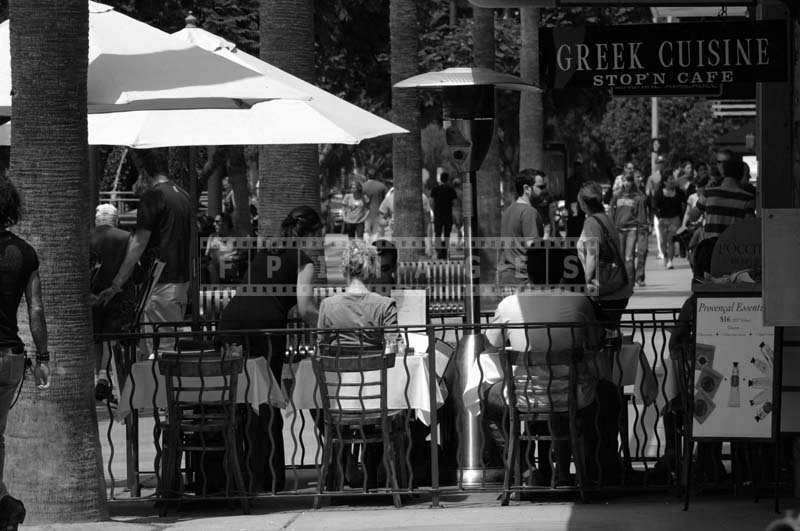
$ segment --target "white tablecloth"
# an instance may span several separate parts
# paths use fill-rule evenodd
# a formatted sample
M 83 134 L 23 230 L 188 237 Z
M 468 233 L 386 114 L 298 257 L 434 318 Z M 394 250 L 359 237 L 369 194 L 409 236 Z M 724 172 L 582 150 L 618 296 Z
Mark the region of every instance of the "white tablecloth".
M 116 416 L 119 420 L 125 418 L 132 409 L 153 409 L 153 393 L 156 392 L 155 405 L 159 408 L 167 408 L 166 387 L 164 376 L 160 374 L 155 359 L 135 363 L 132 367 L 131 374 L 127 379 L 122 391 Z M 237 385 L 237 403 L 249 403 L 257 413 L 260 404 L 267 403 L 276 407 L 286 407 L 286 398 L 280 386 L 270 371 L 264 358 L 248 358 L 246 366 L 249 383 L 244 371 L 239 374 Z M 204 378 L 205 385 L 209 387 L 222 385 L 222 377 L 216 378 Z M 210 401 L 220 399 L 220 392 L 204 391 L 203 398 Z M 181 378 L 186 386 L 200 386 L 201 378 Z M 199 397 L 199 392 L 195 393 L 181 392 L 182 400 L 191 400 Z M 135 389 L 131 395 L 134 381 Z
M 430 399 L 428 353 L 396 357 L 395 366 L 387 370 L 387 409 L 415 409 L 418 420 L 430 425 Z M 322 407 L 321 398 L 310 358 L 285 368 L 284 376 L 294 379 L 291 400 L 295 409 L 317 409 Z M 444 402 L 446 394 L 441 385 L 437 385 L 435 401 L 438 409 Z M 367 401 L 363 402 L 365 408 L 378 408 L 377 400 Z M 353 382 L 361 382 L 361 376 L 355 376 Z M 373 380 L 372 375 L 368 373 L 367 380 Z M 437 361 L 437 373 L 440 367 Z
M 662 388 L 663 383 L 667 402 L 677 396 L 677 383 L 675 371 L 666 352 L 664 361 L 668 370 L 664 371 L 660 359 L 656 362 L 655 381 L 653 380 L 652 361 L 648 356 L 641 354 L 641 345 L 636 343 L 623 345 L 618 364 L 614 359 L 613 367 L 612 384 L 620 381 L 620 368 L 622 386 L 639 400 L 649 404 L 654 401 L 661 409 L 665 403 Z M 503 380 L 503 367 L 498 352 L 482 352 L 468 374 L 467 383 L 464 392 L 466 409 L 476 415 L 480 413 L 479 387 L 481 383 L 495 383 Z

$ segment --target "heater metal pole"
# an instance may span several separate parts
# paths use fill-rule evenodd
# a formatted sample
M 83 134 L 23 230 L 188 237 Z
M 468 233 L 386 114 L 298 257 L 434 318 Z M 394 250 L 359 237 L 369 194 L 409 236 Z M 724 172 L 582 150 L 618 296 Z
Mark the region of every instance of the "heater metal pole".
M 463 177 L 463 217 L 465 236 L 465 319 L 468 324 L 475 325 L 467 328 L 464 335 L 457 348 L 456 357 L 457 368 L 456 397 L 463 397 L 468 381 L 470 373 L 476 371 L 476 362 L 484 347 L 480 324 L 480 252 L 475 245 L 475 237 L 478 233 L 477 211 L 478 199 L 476 181 L 477 171 L 485 157 L 487 140 L 491 139 L 491 121 L 479 120 L 456 119 L 451 122 L 471 144 L 471 150 L 467 167 L 461 173 Z M 484 446 L 484 433 L 479 416 L 466 408 L 463 400 L 455 399 L 457 413 L 459 438 L 458 455 L 458 472 L 461 484 L 465 486 L 473 486 L 498 480 L 502 471 L 487 469 L 482 458 Z

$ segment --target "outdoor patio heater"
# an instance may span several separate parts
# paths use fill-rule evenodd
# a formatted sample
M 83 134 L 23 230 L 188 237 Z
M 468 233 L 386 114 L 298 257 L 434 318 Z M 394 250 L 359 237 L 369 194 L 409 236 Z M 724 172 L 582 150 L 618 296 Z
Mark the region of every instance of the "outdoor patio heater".
M 519 91 L 540 91 L 538 87 L 517 77 L 483 68 L 465 67 L 427 73 L 412 77 L 396 84 L 396 88 L 417 88 L 441 90 L 446 141 L 451 153 L 453 163 L 461 177 L 464 200 L 462 206 L 465 246 L 466 295 L 465 304 L 466 322 L 476 324 L 466 332 L 456 351 L 457 376 L 455 402 L 460 420 L 459 433 L 459 475 L 462 485 L 474 485 L 491 480 L 485 473 L 481 460 L 482 434 L 479 417 L 464 408 L 463 396 L 469 373 L 476 370 L 475 362 L 483 347 L 480 330 L 480 250 L 475 248 L 474 237 L 477 233 L 477 197 L 476 174 L 488 152 L 494 132 L 495 102 L 495 88 Z

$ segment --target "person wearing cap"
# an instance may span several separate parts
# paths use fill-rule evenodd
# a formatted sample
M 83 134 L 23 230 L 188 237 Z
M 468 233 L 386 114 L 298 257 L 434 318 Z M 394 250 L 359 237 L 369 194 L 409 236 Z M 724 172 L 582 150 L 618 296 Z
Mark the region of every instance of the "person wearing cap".
M 97 295 L 110 286 L 118 272 L 125 258 L 130 237 L 129 233 L 117 227 L 118 221 L 118 211 L 112 204 L 101 204 L 96 207 L 95 226 L 91 233 L 90 240 L 90 257 L 92 268 L 90 289 L 93 295 Z M 93 310 L 94 329 L 96 333 L 118 332 L 124 328 L 124 321 L 132 317 L 120 306 L 128 306 L 130 302 L 127 295 L 133 283 L 129 278 L 122 290 L 113 297 L 107 306 L 95 306 Z
M 97 295 L 111 285 L 125 258 L 129 240 L 129 233 L 118 228 L 118 211 L 112 204 L 101 204 L 96 207 L 95 226 L 90 235 L 91 291 L 93 329 L 95 333 L 106 333 L 125 332 L 133 323 L 136 308 L 135 285 L 132 275 L 120 291 L 105 305 L 97 305 Z M 97 400 L 111 399 L 110 378 L 106 377 L 98 379 L 95 389 L 95 396 Z M 95 371 L 98 376 L 102 370 L 107 368 L 108 358 L 101 342 L 94 347 L 97 354 Z

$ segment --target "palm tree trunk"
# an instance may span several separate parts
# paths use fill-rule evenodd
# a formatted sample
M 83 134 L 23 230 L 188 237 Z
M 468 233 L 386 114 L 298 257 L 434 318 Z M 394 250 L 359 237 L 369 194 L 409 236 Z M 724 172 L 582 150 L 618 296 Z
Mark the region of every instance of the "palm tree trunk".
M 478 238 L 500 237 L 501 220 L 501 203 L 500 184 L 501 180 L 500 143 L 497 137 L 495 124 L 495 131 L 487 156 L 477 174 L 478 207 Z M 474 26 L 473 35 L 475 64 L 479 67 L 494 69 L 495 61 L 494 10 L 473 7 Z M 488 250 L 481 250 L 481 284 L 490 285 L 495 283 L 497 252 Z M 481 303 L 482 308 L 493 308 L 495 301 L 487 297 Z
M 524 91 L 520 97 L 520 120 L 519 124 L 520 140 L 519 169 L 529 168 L 542 169 L 544 160 L 543 155 L 543 135 L 544 123 L 542 94 L 538 92 Z M 539 8 L 521 8 L 520 12 L 521 20 L 521 36 L 520 67 L 521 77 L 528 81 L 538 85 L 540 80 L 539 69 L 539 32 L 540 12 Z
M 398 237 L 416 237 L 423 241 L 424 231 L 422 201 L 421 152 L 419 120 L 420 116 L 417 90 L 392 88 L 392 121 L 408 130 L 410 134 L 394 135 L 392 155 L 394 188 L 394 217 L 393 236 Z M 391 85 L 418 73 L 418 23 L 415 0 L 390 0 Z M 418 246 L 413 252 L 413 256 L 421 256 L 425 251 Z M 411 257 L 403 257 L 404 249 L 400 248 L 401 260 Z
M 14 0 L 10 1 L 12 84 L 14 88 L 12 111 L 15 121 L 11 142 L 11 175 L 25 202 L 24 219 L 16 231 L 37 249 L 50 341 L 52 380 L 49 390 L 37 390 L 27 378 L 18 402 L 11 412 L 7 429 L 5 479 L 13 495 L 26 502 L 31 521 L 54 522 L 99 520 L 106 517 L 105 492 L 93 388 L 93 347 L 90 313 L 87 297 L 89 282 L 89 185 L 87 181 L 87 103 L 88 11 L 86 0 Z M 25 310 L 20 319 L 23 340 L 32 348 Z
M 318 151 L 317 145 L 290 145 L 286 146 L 265 146 L 260 150 L 259 165 L 260 188 L 259 195 L 259 235 L 276 235 L 281 222 L 292 208 L 304 205 L 320 210 Z M 315 77 L 314 54 L 314 15 L 313 0 L 260 0 L 260 55 L 262 59 L 308 82 L 313 82 Z

